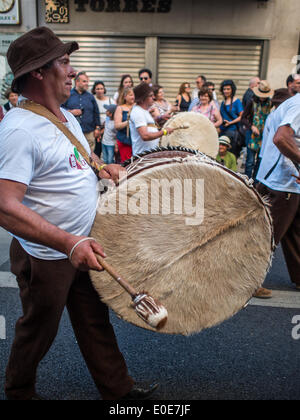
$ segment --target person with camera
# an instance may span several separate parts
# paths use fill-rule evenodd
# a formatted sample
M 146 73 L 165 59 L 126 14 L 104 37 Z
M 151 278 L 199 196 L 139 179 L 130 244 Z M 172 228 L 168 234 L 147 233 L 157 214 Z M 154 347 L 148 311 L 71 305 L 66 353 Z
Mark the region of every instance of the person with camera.
M 95 139 L 100 137 L 101 133 L 101 126 L 98 105 L 93 95 L 88 91 L 89 85 L 89 78 L 85 72 L 79 72 L 75 78 L 75 87 L 71 91 L 71 97 L 63 104 L 63 108 L 67 109 L 75 116 L 78 121 L 87 140 L 92 151 L 95 149 Z

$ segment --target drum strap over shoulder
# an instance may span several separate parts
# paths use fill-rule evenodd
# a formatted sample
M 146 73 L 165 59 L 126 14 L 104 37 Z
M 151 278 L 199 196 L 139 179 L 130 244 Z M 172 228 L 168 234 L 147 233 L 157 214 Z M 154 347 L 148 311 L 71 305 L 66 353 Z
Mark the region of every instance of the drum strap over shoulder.
M 98 176 L 100 169 L 101 171 L 101 166 L 89 155 L 84 147 L 74 135 L 66 126 L 63 122 L 58 119 L 54 114 L 45 107 L 32 101 L 25 100 L 19 106 L 19 107 L 32 112 L 43 117 L 47 119 L 57 127 L 70 141 L 77 149 L 81 155 L 89 165 L 94 172 Z

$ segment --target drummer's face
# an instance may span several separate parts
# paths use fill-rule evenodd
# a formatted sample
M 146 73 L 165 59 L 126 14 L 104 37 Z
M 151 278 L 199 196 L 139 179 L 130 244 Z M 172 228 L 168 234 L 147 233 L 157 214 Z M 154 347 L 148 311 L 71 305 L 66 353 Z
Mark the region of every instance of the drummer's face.
M 153 105 L 154 101 L 154 93 L 152 92 L 147 98 L 145 102 L 146 106 L 149 108 Z

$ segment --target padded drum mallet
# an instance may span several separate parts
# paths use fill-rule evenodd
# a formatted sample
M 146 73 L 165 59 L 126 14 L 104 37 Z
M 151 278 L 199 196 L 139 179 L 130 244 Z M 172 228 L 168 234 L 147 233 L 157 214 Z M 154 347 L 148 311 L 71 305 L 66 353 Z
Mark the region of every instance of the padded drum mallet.
M 138 316 L 141 318 L 149 325 L 153 328 L 160 330 L 166 325 L 168 317 L 168 313 L 166 308 L 152 297 L 145 292 L 139 293 L 123 278 L 119 275 L 113 267 L 105 261 L 106 260 L 97 254 L 95 254 L 100 265 L 117 281 L 132 298 L 133 302 L 133 307 Z

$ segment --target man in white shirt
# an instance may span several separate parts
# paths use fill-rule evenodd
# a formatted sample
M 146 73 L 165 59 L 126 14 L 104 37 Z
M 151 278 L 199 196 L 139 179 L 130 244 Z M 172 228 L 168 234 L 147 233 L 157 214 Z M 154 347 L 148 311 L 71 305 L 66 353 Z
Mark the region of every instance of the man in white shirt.
M 300 93 L 283 103 L 272 115 L 269 128 L 269 134 L 265 141 L 261 164 L 258 172 L 257 179 L 260 183 L 257 188 L 261 194 L 269 197 L 274 226 L 275 243 L 277 245 L 281 242 L 291 280 L 295 284 L 296 289 L 300 290 L 300 179 L 299 175 L 300 153 Z
M 153 89 L 146 83 L 140 83 L 134 90 L 136 104 L 133 108 L 130 115 L 130 128 L 132 143 L 132 151 L 134 156 L 138 155 L 147 151 L 156 149 L 159 145 L 159 139 L 164 135 L 171 134 L 174 130 L 170 128 L 159 130 L 156 125 L 154 120 L 149 111 L 149 109 L 153 106 L 154 100 L 154 96 Z
M 96 241 L 88 237 L 94 220 L 98 198 L 97 187 L 98 178 L 78 150 L 56 125 L 49 120 L 25 108 L 15 108 L 8 113 L 0 127 L 0 215 L 1 225 L 14 236 L 11 246 L 11 268 L 18 281 L 24 314 L 17 322 L 15 339 L 11 351 L 6 373 L 5 392 L 9 400 L 33 400 L 40 399 L 35 392 L 36 373 L 38 365 L 49 349 L 55 337 L 63 310 L 67 307 L 76 337 L 86 363 L 98 389 L 104 399 L 136 398 L 140 399 L 154 390 L 138 388 L 128 373 L 124 359 L 119 350 L 109 318 L 107 306 L 101 302 L 91 283 L 88 269 L 102 271 L 95 254 L 105 257 L 104 250 Z M 55 118 L 67 126 L 87 153 L 92 156 L 89 146 L 75 117 L 60 106 L 69 98 L 75 71 L 70 64 L 70 54 L 79 48 L 76 42 L 62 43 L 50 29 L 41 26 L 25 34 L 12 43 L 7 54 L 8 62 L 14 74 L 13 89 L 27 98 L 28 102 L 51 113 Z M 101 165 L 99 176 L 117 181 L 120 169 L 118 165 Z

